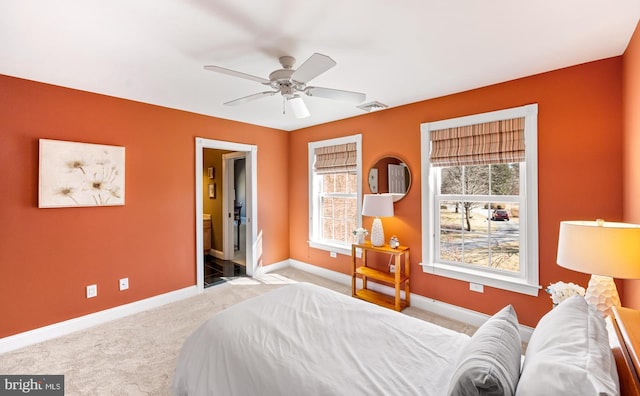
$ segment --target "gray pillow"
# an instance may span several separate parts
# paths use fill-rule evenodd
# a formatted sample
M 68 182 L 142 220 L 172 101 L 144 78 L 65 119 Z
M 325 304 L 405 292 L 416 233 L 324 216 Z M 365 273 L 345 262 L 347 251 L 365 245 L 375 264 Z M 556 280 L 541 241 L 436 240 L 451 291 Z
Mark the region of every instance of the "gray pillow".
M 509 304 L 484 323 L 475 333 L 463 349 L 449 386 L 448 395 L 494 395 L 507 396 L 515 393 L 520 373 L 520 365 L 522 352 L 518 321 L 515 311 Z

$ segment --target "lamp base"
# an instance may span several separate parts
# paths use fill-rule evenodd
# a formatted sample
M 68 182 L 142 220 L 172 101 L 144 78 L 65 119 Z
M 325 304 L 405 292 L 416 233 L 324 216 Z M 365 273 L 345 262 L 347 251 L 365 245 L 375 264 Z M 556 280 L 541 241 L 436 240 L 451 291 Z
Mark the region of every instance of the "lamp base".
M 621 306 L 620 300 L 615 283 L 614 283 L 613 278 L 606 276 L 592 275 L 589 282 L 588 287 L 585 294 L 585 298 L 588 303 L 593 306 L 605 316 L 609 314 L 611 306 Z
M 380 246 L 384 245 L 385 240 L 384 235 L 381 219 L 376 217 L 373 221 L 371 235 L 371 244 L 374 246 Z

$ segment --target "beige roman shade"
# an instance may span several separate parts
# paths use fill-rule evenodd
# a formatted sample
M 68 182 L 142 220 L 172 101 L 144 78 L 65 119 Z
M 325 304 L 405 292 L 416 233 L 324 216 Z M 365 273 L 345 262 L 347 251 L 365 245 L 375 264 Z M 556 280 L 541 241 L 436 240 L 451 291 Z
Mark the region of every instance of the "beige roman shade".
M 351 171 L 357 171 L 357 148 L 356 143 L 348 143 L 337 145 L 319 147 L 315 148 L 315 155 L 314 170 L 318 173 L 327 173 Z
M 524 133 L 525 117 L 517 118 L 431 131 L 430 133 L 431 149 L 430 159 L 433 166 L 452 166 L 523 162 L 525 158 L 525 148 Z

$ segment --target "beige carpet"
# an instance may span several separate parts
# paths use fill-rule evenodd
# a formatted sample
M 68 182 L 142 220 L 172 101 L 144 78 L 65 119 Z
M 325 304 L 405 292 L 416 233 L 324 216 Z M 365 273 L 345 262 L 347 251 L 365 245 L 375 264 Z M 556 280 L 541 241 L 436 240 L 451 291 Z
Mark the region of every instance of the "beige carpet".
M 310 282 L 350 295 L 351 288 L 292 268 L 277 271 L 277 276 L 267 276 L 260 282 L 248 282 L 226 283 L 206 289 L 203 294 L 155 309 L 137 314 L 52 340 L 0 355 L 0 374 L 65 374 L 65 395 L 171 395 L 170 387 L 178 353 L 186 337 L 205 321 L 216 313 L 236 303 L 282 286 L 291 280 Z M 424 319 L 455 330 L 471 334 L 476 330 L 472 327 L 410 307 L 402 311 L 406 314 Z

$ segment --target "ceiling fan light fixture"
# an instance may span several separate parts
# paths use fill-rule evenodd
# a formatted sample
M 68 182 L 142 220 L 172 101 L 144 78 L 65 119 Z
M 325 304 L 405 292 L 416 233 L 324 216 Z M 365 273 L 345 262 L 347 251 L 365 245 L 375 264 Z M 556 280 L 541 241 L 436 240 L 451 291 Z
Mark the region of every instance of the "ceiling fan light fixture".
M 356 106 L 358 108 L 368 112 L 376 111 L 388 108 L 388 105 L 382 103 L 377 101 L 372 101 L 374 102 L 371 102 Z
M 296 69 L 292 69 L 296 59 L 291 56 L 283 56 L 279 58 L 282 68 L 271 72 L 268 79 L 213 65 L 206 65 L 205 69 L 211 71 L 261 83 L 270 87 L 275 91 L 267 91 L 254 94 L 226 102 L 223 104 L 233 106 L 280 93 L 282 98 L 284 115 L 286 110 L 286 102 L 290 102 L 295 117 L 299 119 L 309 117 L 310 113 L 300 95 L 304 94 L 308 96 L 341 101 L 357 104 L 366 101 L 366 95 L 362 93 L 337 89 L 311 86 L 306 86 L 310 81 L 337 65 L 335 61 L 329 57 L 318 53 L 314 53 Z
M 290 105 L 295 117 L 299 119 L 309 117 L 310 113 L 305 104 L 302 98 L 298 95 L 294 95 L 293 97 L 287 99 L 287 101 Z

